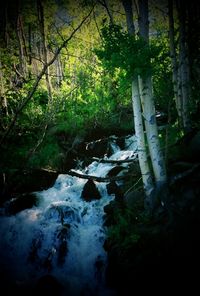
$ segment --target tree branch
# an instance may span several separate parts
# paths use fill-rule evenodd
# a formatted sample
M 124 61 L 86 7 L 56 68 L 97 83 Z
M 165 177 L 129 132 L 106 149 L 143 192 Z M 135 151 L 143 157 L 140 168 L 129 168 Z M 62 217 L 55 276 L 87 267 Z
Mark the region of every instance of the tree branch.
M 78 173 L 76 171 L 72 170 L 71 170 L 66 173 L 69 175 L 74 176 L 84 179 L 89 179 L 87 180 L 92 179 L 94 181 L 100 182 L 104 182 L 119 181 L 127 178 L 131 176 L 129 175 L 117 176 L 111 177 L 105 176 L 107 177 L 101 177 L 90 175 Z M 131 178 L 133 175 L 132 173 Z
M 103 163 L 119 164 L 123 163 L 127 163 L 136 161 L 137 159 L 136 157 L 122 160 L 116 160 L 106 159 L 94 157 L 92 157 L 92 160 L 97 161 Z

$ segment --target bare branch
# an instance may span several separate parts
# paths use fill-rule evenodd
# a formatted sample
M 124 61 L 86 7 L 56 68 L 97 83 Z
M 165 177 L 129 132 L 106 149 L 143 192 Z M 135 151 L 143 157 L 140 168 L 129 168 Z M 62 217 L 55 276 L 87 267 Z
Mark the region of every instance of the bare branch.
M 119 164 L 133 162 L 137 160 L 137 159 L 136 157 L 123 160 L 117 160 L 105 159 L 94 157 L 92 159 L 93 161 L 97 161 L 103 163 Z
M 87 180 L 92 179 L 93 181 L 102 182 L 107 182 L 123 180 L 124 179 L 130 177 L 130 175 L 117 176 L 111 177 L 105 176 L 107 177 L 98 177 L 98 176 L 83 174 L 75 172 L 77 171 L 71 170 L 66 173 L 72 176 L 74 176 L 84 179 L 89 179 Z M 132 174 L 131 176 L 133 176 Z

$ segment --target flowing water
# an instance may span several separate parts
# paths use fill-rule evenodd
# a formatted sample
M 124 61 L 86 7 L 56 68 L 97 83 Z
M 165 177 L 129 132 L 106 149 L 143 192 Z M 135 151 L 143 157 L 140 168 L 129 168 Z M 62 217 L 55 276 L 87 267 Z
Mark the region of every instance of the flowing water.
M 42 278 L 47 280 L 49 276 L 50 283 L 57 279 L 60 284 L 57 288 L 57 292 L 48 295 L 68 295 L 72 296 L 85 295 L 96 295 L 98 296 L 113 295 L 114 292 L 106 289 L 105 284 L 106 253 L 103 247 L 106 236 L 106 230 L 103 225 L 104 219 L 104 206 L 108 204 L 114 197 L 113 195 L 108 195 L 105 182 L 95 182 L 96 185 L 101 195 L 101 199 L 88 202 L 81 198 L 81 193 L 87 180 L 65 174 L 59 175 L 53 187 L 43 191 L 36 193 L 40 201 L 38 206 L 33 208 L 24 210 L 14 215 L 8 215 L 2 207 L 0 214 L 0 256 L 1 272 L 0 277 L 6 281 L 5 287 L 10 284 L 20 287 L 27 287 L 35 289 L 39 286 Z M 125 150 L 120 150 L 113 139 L 112 147 L 113 153 L 110 159 L 125 159 L 133 156 L 136 149 L 136 142 L 134 137 L 130 137 L 126 139 L 126 146 Z M 75 170 L 79 173 L 103 177 L 114 167 L 114 164 L 106 163 L 102 163 L 94 161 L 87 167 Z

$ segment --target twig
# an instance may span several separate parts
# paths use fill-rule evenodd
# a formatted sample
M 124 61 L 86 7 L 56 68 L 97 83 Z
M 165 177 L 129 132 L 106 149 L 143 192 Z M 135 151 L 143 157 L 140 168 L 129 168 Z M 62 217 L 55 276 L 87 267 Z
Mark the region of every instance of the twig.
M 125 197 L 135 186 L 136 188 L 136 186 L 142 179 L 142 177 L 140 177 L 137 181 L 137 182 L 132 185 L 124 194 Z

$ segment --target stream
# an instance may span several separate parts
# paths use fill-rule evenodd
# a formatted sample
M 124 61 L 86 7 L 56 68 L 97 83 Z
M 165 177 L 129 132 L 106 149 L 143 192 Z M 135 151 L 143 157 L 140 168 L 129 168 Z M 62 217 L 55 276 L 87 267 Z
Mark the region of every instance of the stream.
M 38 205 L 20 212 L 14 215 L 10 215 L 6 212 L 5 207 L 0 209 L 0 261 L 1 271 L 0 275 L 2 283 L 4 282 L 5 289 L 13 286 L 16 290 L 23 291 L 32 290 L 36 293 L 40 292 L 46 295 L 67 295 L 74 296 L 83 295 L 109 296 L 114 295 L 114 291 L 109 290 L 106 286 L 105 281 L 105 274 L 107 255 L 103 247 L 106 237 L 106 228 L 104 225 L 104 207 L 114 199 L 114 194 L 107 194 L 106 182 L 94 182 L 101 196 L 98 200 L 87 201 L 80 197 L 87 180 L 66 174 L 60 174 L 53 187 L 43 191 L 35 192 L 39 200 Z M 122 160 L 130 158 L 134 156 L 137 148 L 135 136 L 126 137 L 124 150 L 121 150 L 117 144 L 114 136 L 111 144 L 112 154 L 110 157 L 104 156 L 108 160 Z M 83 168 L 77 167 L 75 172 L 100 177 L 105 177 L 109 172 L 116 165 L 112 163 L 105 163 L 94 161 L 88 166 Z M 127 168 L 127 163 L 123 163 L 124 169 L 121 173 L 125 172 Z M 122 181 L 116 183 L 120 185 Z

